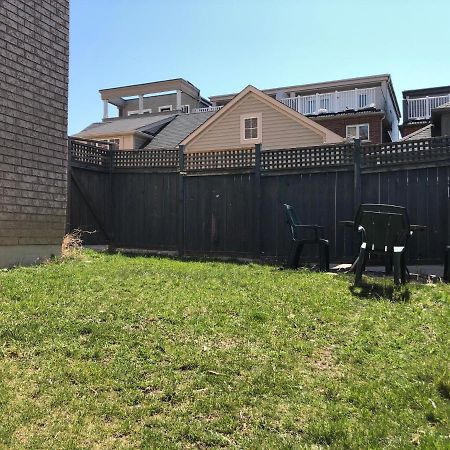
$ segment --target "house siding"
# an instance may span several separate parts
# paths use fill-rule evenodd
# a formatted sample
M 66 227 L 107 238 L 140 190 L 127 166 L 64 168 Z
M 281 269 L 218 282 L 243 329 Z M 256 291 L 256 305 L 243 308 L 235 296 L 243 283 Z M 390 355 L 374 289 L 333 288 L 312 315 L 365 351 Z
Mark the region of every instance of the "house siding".
M 263 101 L 257 98 L 253 93 L 249 93 L 247 96 L 190 142 L 186 147 L 186 152 L 190 152 L 238 148 L 253 146 L 252 144 L 241 144 L 240 139 L 241 132 L 240 127 L 240 118 L 242 114 L 262 113 L 262 149 L 273 149 L 319 145 L 324 142 L 324 136 L 316 132 Z
M 0 4 L 0 224 L 0 266 L 32 262 L 37 259 L 47 257 L 58 252 L 65 229 L 67 178 L 67 111 L 69 0 L 41 0 L 37 2 L 22 0 L 2 0 Z

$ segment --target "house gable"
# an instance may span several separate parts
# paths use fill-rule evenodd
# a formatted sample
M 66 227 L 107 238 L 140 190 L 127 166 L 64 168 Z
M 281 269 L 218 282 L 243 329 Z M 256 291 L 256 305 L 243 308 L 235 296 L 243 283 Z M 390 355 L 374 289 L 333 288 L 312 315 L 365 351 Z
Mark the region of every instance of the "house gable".
M 261 118 L 261 138 L 263 149 L 273 149 L 319 145 L 325 143 L 342 141 L 341 137 L 270 97 L 250 85 L 221 110 L 213 116 L 182 142 L 186 148 L 186 152 L 206 151 L 251 147 L 255 144 L 250 140 L 247 144 L 242 138 L 242 119 L 253 115 Z

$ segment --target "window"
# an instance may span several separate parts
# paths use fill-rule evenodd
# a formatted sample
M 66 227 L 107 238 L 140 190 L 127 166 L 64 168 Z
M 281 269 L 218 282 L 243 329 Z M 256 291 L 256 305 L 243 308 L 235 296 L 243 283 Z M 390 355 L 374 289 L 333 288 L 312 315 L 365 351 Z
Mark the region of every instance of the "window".
M 158 109 L 159 112 L 163 112 L 172 111 L 172 105 L 163 105 L 165 106 L 160 106 Z
M 261 143 L 262 139 L 262 113 L 254 113 L 256 114 L 242 115 L 241 118 L 241 144 L 254 143 Z
M 141 111 L 137 110 L 128 111 L 128 116 L 134 115 L 138 115 L 144 113 L 150 113 L 153 111 L 150 109 L 145 109 Z
M 245 139 L 256 139 L 258 136 L 258 122 L 256 117 L 252 117 L 254 118 L 248 118 L 244 119 L 244 131 Z
M 352 139 L 359 139 L 363 141 L 368 141 L 369 139 L 369 124 L 360 124 L 356 125 L 352 125 L 346 126 L 346 137 Z
M 182 113 L 186 113 L 189 114 L 190 112 L 190 105 L 182 105 L 181 107 L 181 111 Z

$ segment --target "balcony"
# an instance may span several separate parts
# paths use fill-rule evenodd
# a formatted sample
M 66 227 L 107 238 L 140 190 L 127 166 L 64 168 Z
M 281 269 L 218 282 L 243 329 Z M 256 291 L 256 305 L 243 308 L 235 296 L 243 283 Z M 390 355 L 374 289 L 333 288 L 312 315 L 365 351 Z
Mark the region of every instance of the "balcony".
M 450 102 L 450 94 L 446 95 L 434 96 L 430 96 L 418 98 L 406 98 L 408 115 L 407 120 L 426 120 L 431 118 L 431 110 L 446 103 Z
M 356 111 L 369 108 L 384 109 L 384 100 L 380 86 L 375 88 L 356 89 L 344 91 L 336 91 L 328 93 L 293 97 L 279 99 L 282 103 L 302 114 L 307 115 L 316 115 L 330 113 L 335 113 L 349 111 Z
M 215 112 L 221 109 L 224 106 L 210 106 L 212 107 L 198 108 L 193 109 L 193 113 L 210 112 Z

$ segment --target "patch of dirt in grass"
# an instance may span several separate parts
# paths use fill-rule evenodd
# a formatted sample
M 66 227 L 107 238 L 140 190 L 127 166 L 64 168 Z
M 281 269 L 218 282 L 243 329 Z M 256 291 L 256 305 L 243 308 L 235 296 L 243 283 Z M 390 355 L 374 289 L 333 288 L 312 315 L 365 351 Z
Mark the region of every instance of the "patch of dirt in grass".
M 339 369 L 335 361 L 331 347 L 327 347 L 320 349 L 316 350 L 312 356 L 312 365 L 315 369 L 336 375 L 336 376 L 341 374 Z

